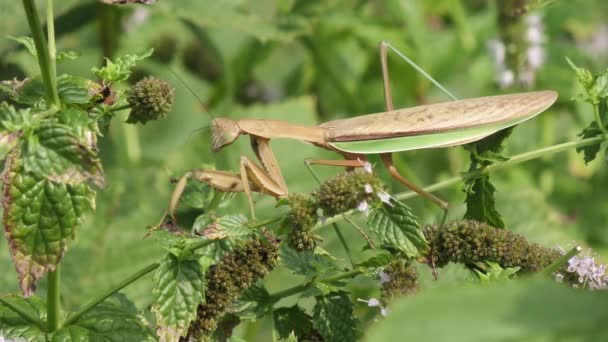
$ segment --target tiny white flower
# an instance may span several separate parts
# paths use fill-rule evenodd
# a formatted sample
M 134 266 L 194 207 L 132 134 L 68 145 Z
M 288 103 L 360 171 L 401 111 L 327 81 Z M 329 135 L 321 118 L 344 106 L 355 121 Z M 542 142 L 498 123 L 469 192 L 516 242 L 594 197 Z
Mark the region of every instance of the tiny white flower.
M 390 275 L 385 272 L 386 271 L 382 271 L 378 273 L 380 274 L 379 275 L 380 283 L 383 284 L 389 282 L 391 279 Z
M 563 274 L 559 273 L 556 273 L 555 276 L 556 281 L 561 283 L 562 281 L 563 283 L 563 278 L 564 278 Z
M 376 307 L 380 306 L 380 301 L 375 298 L 370 298 L 370 299 L 367 303 L 369 308 L 370 307 Z
M 495 67 L 501 69 L 504 67 L 505 61 L 506 52 L 506 48 L 503 42 L 497 39 L 488 42 L 487 46 L 490 53 L 494 60 Z
M 383 192 L 378 192 L 377 194 L 380 200 L 384 203 L 388 204 L 392 206 L 391 202 L 390 204 L 391 199 L 390 195 L 388 193 L 381 191 Z
M 365 162 L 363 166 L 364 171 L 368 173 L 373 173 L 373 171 L 372 164 L 368 162 Z
M 357 207 L 357 211 L 358 210 L 365 214 L 366 216 L 369 215 L 369 207 L 367 202 L 366 201 L 361 201 Z
M 373 187 L 369 184 L 365 184 L 364 187 L 366 193 L 372 193 L 373 191 Z
M 513 84 L 513 82 L 515 78 L 514 72 L 511 70 L 507 69 L 502 71 L 498 74 L 497 81 L 501 88 L 506 88 Z
M 544 64 L 545 60 L 545 51 L 542 46 L 538 45 L 533 45 L 528 48 L 527 53 L 527 57 L 529 66 L 533 69 L 537 69 Z
M 387 308 L 381 308 L 381 314 L 384 318 L 385 317 L 390 314 L 390 310 Z

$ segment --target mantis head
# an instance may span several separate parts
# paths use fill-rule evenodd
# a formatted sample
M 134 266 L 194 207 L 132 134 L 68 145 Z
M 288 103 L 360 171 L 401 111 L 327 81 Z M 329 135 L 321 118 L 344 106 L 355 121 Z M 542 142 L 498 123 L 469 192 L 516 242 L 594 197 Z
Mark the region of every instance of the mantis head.
M 235 121 L 227 118 L 215 118 L 212 130 L 212 148 L 214 152 L 217 151 L 223 147 L 232 143 L 236 140 L 241 133 L 241 130 Z

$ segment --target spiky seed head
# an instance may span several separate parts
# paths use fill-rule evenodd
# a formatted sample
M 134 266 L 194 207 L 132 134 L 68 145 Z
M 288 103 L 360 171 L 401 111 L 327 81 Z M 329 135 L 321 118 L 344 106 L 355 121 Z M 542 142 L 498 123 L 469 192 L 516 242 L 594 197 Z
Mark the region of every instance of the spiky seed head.
M 130 91 L 127 98 L 128 103 L 131 107 L 131 111 L 127 123 L 145 123 L 151 120 L 155 120 L 166 117 L 167 113 L 170 111 L 174 101 L 174 95 L 173 90 L 167 82 L 155 77 L 146 77 L 135 84 Z

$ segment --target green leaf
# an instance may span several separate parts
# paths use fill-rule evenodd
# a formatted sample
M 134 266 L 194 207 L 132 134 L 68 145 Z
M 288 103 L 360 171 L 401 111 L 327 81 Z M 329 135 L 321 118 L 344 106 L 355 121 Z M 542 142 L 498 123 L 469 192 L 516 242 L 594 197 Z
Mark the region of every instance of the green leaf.
M 336 269 L 335 265 L 331 261 L 327 256 L 316 254 L 312 251 L 307 251 L 299 252 L 289 247 L 285 244 L 282 244 L 280 252 L 280 257 L 283 265 L 289 269 L 295 274 L 303 275 L 309 277 L 313 277 L 319 275 L 328 271 Z
M 314 309 L 313 322 L 313 326 L 320 334 L 323 338 L 325 342 L 352 341 L 358 340 L 357 331 L 358 322 L 353 313 L 352 304 L 345 292 L 332 292 L 326 296 L 318 297 Z
M 22 45 L 35 57 L 37 56 L 37 53 L 34 41 L 32 37 L 24 36 L 20 37 L 16 37 L 8 36 L 8 38 L 21 44 Z
M 7 156 L 3 177 L 3 223 L 11 254 L 19 276 L 20 287 L 25 297 L 34 293 L 36 281 L 49 271 L 54 269 L 67 250 L 67 242 L 74 237 L 76 228 L 83 220 L 86 213 L 90 212 L 94 205 L 94 193 L 87 184 L 66 184 L 52 180 L 40 174 L 25 171 L 23 164 L 19 157 L 19 151 L 15 150 Z
M 373 268 L 382 267 L 387 265 L 392 261 L 394 257 L 389 253 L 383 253 L 385 252 L 378 254 L 362 262 L 358 265 L 359 267 L 368 268 Z
M 202 271 L 201 266 L 196 260 L 180 260 L 174 255 L 170 253 L 161 260 L 160 266 L 155 273 L 154 280 L 156 284 L 153 291 L 155 299 L 152 309 L 156 314 L 158 328 L 157 333 L 161 340 L 170 341 L 176 341 L 186 333 L 191 321 L 196 317 L 197 309 L 198 305 L 203 301 L 204 287 L 204 275 Z
M 157 341 L 152 331 L 141 322 L 136 315 L 135 309 L 132 304 L 124 299 L 124 296 L 116 296 L 116 295 L 98 305 L 84 315 L 71 325 L 63 328 L 54 334 L 50 340 L 52 342 L 113 342 L 136 341 Z
M 503 281 L 511 278 L 511 276 L 518 272 L 522 267 L 514 267 L 502 268 L 498 263 L 487 261 L 484 263 L 486 264 L 484 272 L 474 269 L 482 283 L 488 283 L 496 281 Z
M 597 144 L 591 145 L 576 148 L 576 151 L 583 154 L 585 165 L 594 160 L 601 149 L 601 144 Z M 583 139 L 592 138 L 603 134 L 599 128 L 596 121 L 592 121 L 588 127 L 584 128 L 582 132 L 578 135 Z
M 0 105 L 0 159 L 4 159 L 10 150 L 16 146 L 19 137 L 22 124 L 22 118 L 29 117 L 29 109 L 23 109 L 18 111 L 12 106 L 5 102 L 1 102 Z
M 283 340 L 283 341 L 288 342 L 298 342 L 298 338 L 296 336 L 294 332 L 292 332 L 284 339 Z
M 467 196 L 466 198 L 467 210 L 464 216 L 465 219 L 487 223 L 492 226 L 498 228 L 504 228 L 505 226 L 500 214 L 495 207 L 495 201 L 494 194 L 496 190 L 492 183 L 491 183 L 488 175 L 484 175 L 484 176 L 468 181 L 464 187 L 468 187 Z
M 80 57 L 80 55 L 78 52 L 72 51 L 63 51 L 58 53 L 56 60 L 57 60 L 57 63 L 61 63 L 68 60 L 74 60 Z
M 384 245 L 402 252 L 406 257 L 411 258 L 424 254 L 428 249 L 428 243 L 423 234 L 419 223 L 409 207 L 399 201 L 393 201 L 393 207 L 387 204 L 374 208 L 370 213 L 367 223 L 371 231 L 373 231 Z
M 96 150 L 89 141 L 84 141 L 75 134 L 70 126 L 46 121 L 33 133 L 38 139 L 37 146 L 28 143 L 27 149 L 29 153 L 22 155 L 24 171 L 41 175 L 52 181 L 67 184 L 79 184 L 90 181 L 100 187 L 104 187 L 104 179 L 102 166 Z
M 41 78 L 37 76 L 30 79 L 26 79 L 21 82 L 13 84 L 12 89 L 8 90 L 11 97 L 14 101 L 18 103 L 32 106 L 37 104 L 44 100 L 46 96 L 45 88 Z
M 113 63 L 110 59 L 106 59 L 106 64 L 103 68 L 92 67 L 92 72 L 103 80 L 107 84 L 124 81 L 127 80 L 131 73 L 131 69 L 135 66 L 137 62 L 146 58 L 152 55 L 153 50 L 151 49 L 140 55 L 127 55 L 117 58 Z
M 92 97 L 92 94 L 89 90 L 90 81 L 84 78 L 65 74 L 58 77 L 57 82 L 57 88 L 60 100 L 61 100 L 62 104 L 81 104 L 88 103 Z
M 46 312 L 46 306 L 44 301 L 36 296 L 32 296 L 26 299 L 18 295 L 7 295 L 2 297 L 2 301 L 0 301 L 0 336 L 13 339 L 24 338 L 28 341 L 37 342 L 44 342 L 46 341 L 44 332 L 37 326 L 25 319 L 8 306 L 2 302 L 7 302 L 12 306 L 18 308 L 19 311 L 27 313 L 28 316 L 36 318 L 39 322 L 43 322 Z
M 288 339 L 290 335 L 294 334 L 302 341 L 312 330 L 312 317 L 297 305 L 290 307 L 281 307 L 273 311 L 274 326 L 278 333 L 280 339 Z
M 412 341 L 449 341 L 454 342 L 487 341 L 598 341 L 608 340 L 608 332 L 605 328 L 605 319 L 608 315 L 608 298 L 603 291 L 582 291 L 569 288 L 550 280 L 540 281 L 518 281 L 499 282 L 490 286 L 469 286 L 432 288 L 416 296 L 406 298 L 393 303 L 390 315 L 371 327 L 364 341 L 401 341 L 405 336 Z M 429 322 L 440 322 L 441 329 L 429 329 Z

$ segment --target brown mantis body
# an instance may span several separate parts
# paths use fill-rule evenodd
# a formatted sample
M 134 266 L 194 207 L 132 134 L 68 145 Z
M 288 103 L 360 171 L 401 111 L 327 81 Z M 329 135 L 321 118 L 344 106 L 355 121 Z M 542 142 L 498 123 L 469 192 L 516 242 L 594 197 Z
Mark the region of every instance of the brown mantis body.
M 345 160 L 307 160 L 307 163 L 348 167 L 363 167 L 367 161 L 366 154 L 380 154 L 383 163 L 392 177 L 409 188 L 434 202 L 447 213 L 447 203 L 413 184 L 400 175 L 392 161 L 392 152 L 423 148 L 437 148 L 461 145 L 481 139 L 495 132 L 531 118 L 548 108 L 557 98 L 555 91 L 542 91 L 454 101 L 397 110 L 393 106 L 387 66 L 387 47 L 395 49 L 383 41 L 380 45 L 380 53 L 383 75 L 386 112 L 365 115 L 347 119 L 335 120 L 315 126 L 303 126 L 277 120 L 245 119 L 239 120 L 220 118 L 214 119 L 212 139 L 213 152 L 233 142 L 241 135 L 249 135 L 252 148 L 261 165 L 245 156 L 241 156 L 239 174 L 212 170 L 193 170 L 180 179 L 173 193 L 168 210 L 173 217 L 179 199 L 188 179 L 195 179 L 222 191 L 246 193 L 253 218 L 255 216 L 251 191 L 261 192 L 279 198 L 288 196 L 288 188 L 270 144 L 271 139 L 294 139 L 310 143 L 324 149 L 335 151 L 343 156 Z

